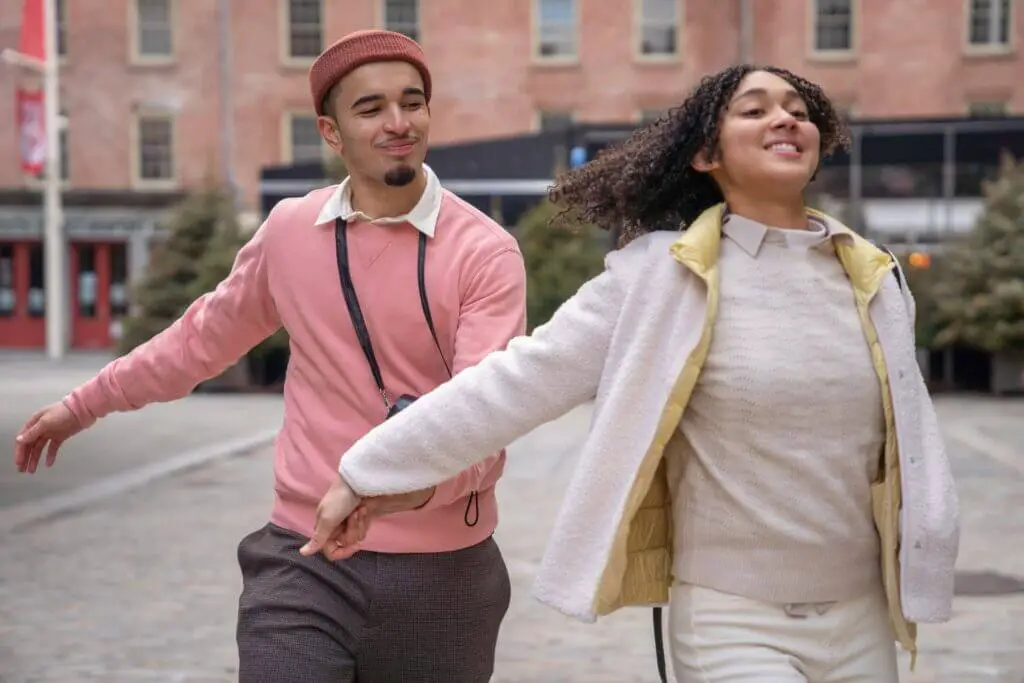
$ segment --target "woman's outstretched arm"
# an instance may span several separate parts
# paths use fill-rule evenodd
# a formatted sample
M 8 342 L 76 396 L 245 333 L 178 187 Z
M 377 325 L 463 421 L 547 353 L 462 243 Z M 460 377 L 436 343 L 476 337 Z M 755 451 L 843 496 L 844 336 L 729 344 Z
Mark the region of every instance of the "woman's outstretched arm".
M 410 492 L 438 484 L 509 444 L 525 434 L 595 396 L 622 301 L 624 276 L 615 270 L 620 252 L 615 252 L 606 259 L 606 271 L 587 283 L 557 311 L 550 321 L 529 335 L 512 339 L 506 349 L 492 353 L 476 365 L 461 372 L 361 438 L 341 459 L 339 469 L 342 478 L 358 496 L 369 497 Z

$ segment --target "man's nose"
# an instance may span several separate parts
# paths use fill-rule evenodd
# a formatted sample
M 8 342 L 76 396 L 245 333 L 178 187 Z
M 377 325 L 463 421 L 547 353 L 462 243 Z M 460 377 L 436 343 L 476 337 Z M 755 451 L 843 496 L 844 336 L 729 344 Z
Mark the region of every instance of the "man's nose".
M 409 131 L 410 124 L 408 119 L 401 107 L 397 105 L 388 109 L 385 122 L 385 130 L 390 133 L 396 135 L 404 135 Z

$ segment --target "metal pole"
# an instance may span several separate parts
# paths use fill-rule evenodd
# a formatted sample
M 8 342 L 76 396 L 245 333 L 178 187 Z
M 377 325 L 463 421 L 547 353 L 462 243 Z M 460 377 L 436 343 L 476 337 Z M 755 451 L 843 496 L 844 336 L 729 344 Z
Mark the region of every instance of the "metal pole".
M 851 131 L 851 147 L 849 155 L 849 196 L 848 205 L 850 209 L 850 227 L 862 235 L 868 232 L 866 222 L 862 213 L 863 176 L 862 155 L 862 132 L 855 126 Z
M 61 183 L 59 121 L 59 56 L 57 52 L 57 29 L 56 0 L 44 0 L 44 35 L 45 57 L 43 73 L 46 152 L 44 202 L 45 318 L 47 356 L 57 361 L 65 355 L 67 343 L 67 319 L 66 278 L 64 253 L 66 248 L 63 231 L 63 217 L 61 193 Z
M 944 132 L 943 142 L 944 149 L 943 158 L 942 191 L 945 214 L 945 230 L 947 237 L 954 230 L 953 219 L 956 181 L 956 135 L 953 126 L 948 126 Z
M 749 0 L 739 0 L 740 36 L 739 63 L 746 64 L 753 62 L 754 22 L 754 4 Z
M 219 0 L 219 58 L 220 76 L 219 80 L 220 102 L 222 175 L 235 206 L 239 206 L 238 188 L 236 182 L 234 168 L 234 126 L 232 90 L 233 54 L 231 27 L 230 0 Z

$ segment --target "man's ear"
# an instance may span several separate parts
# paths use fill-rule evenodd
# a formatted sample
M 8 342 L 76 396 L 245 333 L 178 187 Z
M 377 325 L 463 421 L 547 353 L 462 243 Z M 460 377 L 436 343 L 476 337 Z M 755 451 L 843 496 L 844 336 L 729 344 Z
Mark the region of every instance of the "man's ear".
M 342 140 L 336 122 L 331 118 L 327 116 L 320 116 L 317 120 L 317 125 L 321 135 L 331 149 L 340 154 L 342 153 Z
M 718 169 L 720 165 L 716 159 L 712 155 L 707 148 L 703 148 L 695 155 L 690 166 L 699 172 L 708 173 Z

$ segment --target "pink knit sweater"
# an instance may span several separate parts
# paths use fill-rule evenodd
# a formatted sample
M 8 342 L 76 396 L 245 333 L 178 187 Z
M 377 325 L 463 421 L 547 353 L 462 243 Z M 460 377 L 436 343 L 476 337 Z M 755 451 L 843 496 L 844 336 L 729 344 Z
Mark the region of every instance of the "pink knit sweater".
M 231 366 L 252 347 L 283 325 L 291 337 L 291 352 L 284 392 L 284 422 L 275 444 L 275 500 L 270 521 L 306 536 L 312 533 L 316 504 L 337 476 L 339 459 L 359 437 L 383 420 L 384 407 L 349 318 L 337 273 L 333 223 L 316 225 L 317 214 L 335 188 L 329 187 L 280 203 L 238 255 L 231 273 L 215 290 L 196 301 L 176 323 L 129 354 L 110 362 L 97 377 L 68 394 L 64 402 L 85 426 L 113 411 L 126 411 L 187 396 L 197 384 Z M 443 190 L 435 233 L 428 243 L 426 281 L 433 319 L 444 354 L 456 374 L 525 331 L 525 267 L 515 239 L 486 216 L 452 194 Z M 417 230 L 408 224 L 387 225 L 362 222 L 349 225 L 349 249 L 352 278 L 388 391 L 392 394 L 424 394 L 448 378 L 422 313 L 416 278 Z M 468 547 L 490 536 L 498 522 L 494 487 L 505 465 L 502 451 L 441 485 L 424 509 L 387 516 L 375 521 L 362 547 L 383 552 L 442 552 Z M 479 520 L 472 527 L 464 520 L 469 492 L 479 490 Z

